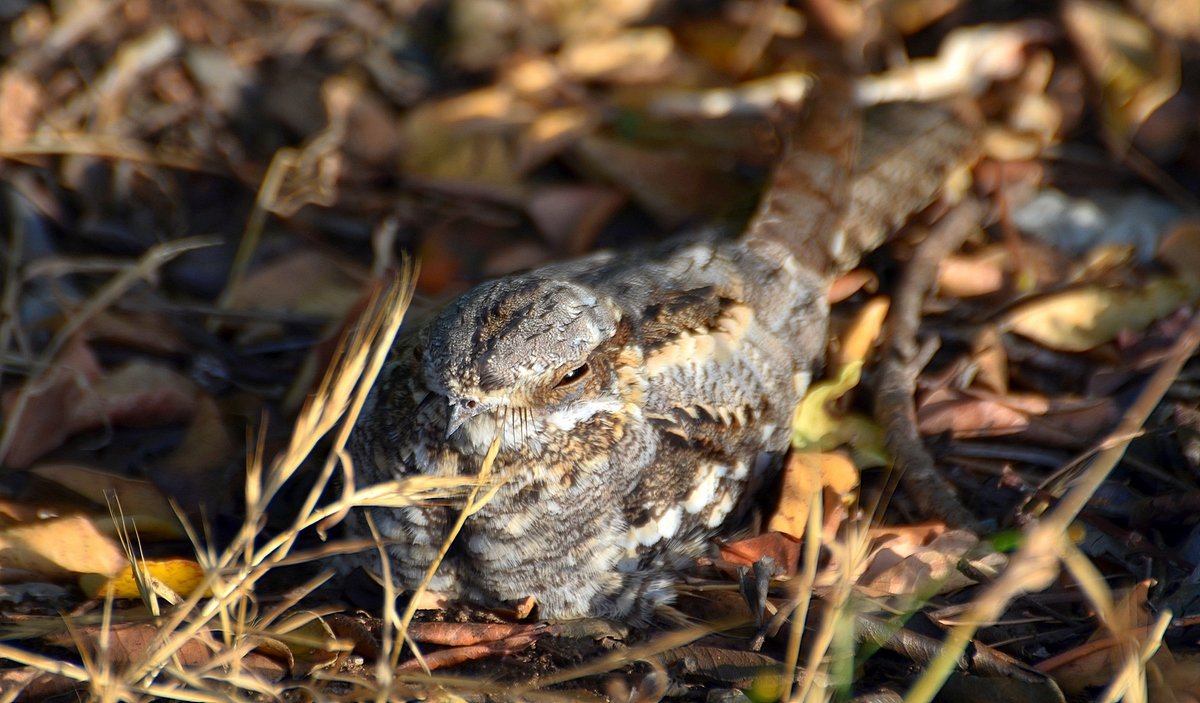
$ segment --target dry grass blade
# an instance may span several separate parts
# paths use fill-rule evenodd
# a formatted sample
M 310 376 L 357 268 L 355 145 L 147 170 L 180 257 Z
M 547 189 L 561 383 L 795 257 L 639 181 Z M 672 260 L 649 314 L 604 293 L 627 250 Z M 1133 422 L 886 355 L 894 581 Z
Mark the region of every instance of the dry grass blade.
M 978 628 L 997 619 L 1010 601 L 1020 593 L 1044 589 L 1057 574 L 1057 564 L 1064 556 L 1067 529 L 1124 455 L 1130 441 L 1135 437 L 1187 362 L 1200 346 L 1200 315 L 1196 315 L 1187 329 L 1176 341 L 1161 366 L 1157 369 L 1118 425 L 1110 434 L 1093 464 L 1077 480 L 1072 488 L 1043 520 L 1029 531 L 1022 546 L 1010 562 L 1009 568 L 984 590 L 962 617 L 962 624 L 951 630 L 939 655 L 930 665 L 905 698 L 912 702 L 931 701 L 956 665 L 957 661 Z
M 152 648 L 146 659 L 130 669 L 125 681 L 146 684 L 189 639 L 207 628 L 213 619 L 221 619 L 224 632 L 246 631 L 254 584 L 288 553 L 301 531 L 312 527 L 344 506 L 317 511 L 314 507 L 333 471 L 355 420 L 394 339 L 412 296 L 412 269 L 405 269 L 372 303 L 343 345 L 339 363 L 331 370 L 298 419 L 290 445 L 264 472 L 259 451 L 248 466 L 246 515 L 241 532 L 214 561 L 206 564 L 206 575 L 196 591 L 170 614 L 162 625 L 158 645 Z M 292 528 L 259 545 L 255 545 L 270 501 L 307 458 L 321 437 L 340 426 L 340 431 L 319 479 L 312 489 Z M 214 595 L 210 599 L 201 595 L 210 589 Z M 197 544 L 197 552 L 203 555 L 202 545 Z

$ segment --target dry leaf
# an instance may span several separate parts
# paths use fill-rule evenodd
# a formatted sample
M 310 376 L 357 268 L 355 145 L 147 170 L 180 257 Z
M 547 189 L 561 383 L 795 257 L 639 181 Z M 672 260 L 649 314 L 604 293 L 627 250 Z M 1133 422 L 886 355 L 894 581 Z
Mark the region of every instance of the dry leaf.
M 114 512 L 119 511 L 126 520 L 139 521 L 143 518 L 150 518 L 158 523 L 173 526 L 170 537 L 184 537 L 175 512 L 164 496 L 151 482 L 115 475 L 107 472 L 76 464 L 55 463 L 38 465 L 29 471 L 33 474 L 63 486 L 87 498 L 99 506 L 108 507 Z
M 142 572 L 177 594 L 187 596 L 198 587 L 204 576 L 204 572 L 198 563 L 190 559 L 168 558 L 140 560 L 138 565 Z M 132 565 L 126 565 L 121 571 L 109 577 L 96 574 L 85 574 L 79 578 L 80 587 L 89 598 L 106 596 L 110 590 L 114 598 L 140 598 L 141 594 L 134 576 Z
M 1155 258 L 1180 277 L 1194 281 L 1200 280 L 1200 219 L 1190 218 L 1179 222 L 1160 239 Z
M 938 388 L 923 396 L 917 406 L 918 426 L 922 434 L 933 435 L 949 432 L 956 438 L 990 437 L 1020 434 L 1023 440 L 1067 447 L 1076 447 L 1089 442 L 1115 422 L 1118 410 L 1111 398 L 1086 399 L 1068 398 L 1051 399 L 1035 394 L 995 394 L 979 389 Z
M 890 306 L 890 299 L 885 296 L 879 296 L 867 302 L 859 311 L 854 321 L 840 335 L 840 347 L 831 362 L 837 367 L 855 362 L 865 362 L 866 358 L 878 339 Z
M 1096 285 L 1075 288 L 1037 298 L 1021 305 L 1006 316 L 1002 327 L 1027 337 L 1049 348 L 1061 351 L 1086 351 L 1113 340 L 1123 331 L 1144 329 L 1153 322 L 1195 299 L 1200 291 L 1198 283 L 1167 277 L 1156 277 L 1140 288 L 1114 288 Z
M 733 542 L 719 544 L 721 561 L 740 566 L 751 566 L 765 557 L 771 558 L 783 571 L 788 576 L 794 575 L 798 568 L 801 550 L 800 541 L 780 532 L 772 531 Z M 731 569 L 720 569 L 732 577 L 736 576 Z
M 971 362 L 975 367 L 976 371 L 974 380 L 975 384 L 992 392 L 1002 395 L 1008 393 L 1008 356 L 1001 336 L 995 327 L 989 325 L 981 328 L 972 343 Z
M 854 465 L 845 455 L 838 453 L 815 453 L 798 451 L 792 453 L 785 469 L 778 508 L 768 524 L 768 529 L 791 537 L 798 540 L 804 536 L 813 501 L 821 499 L 826 485 L 838 496 L 848 495 L 858 484 L 858 472 Z
M 71 434 L 110 424 L 128 426 L 153 426 L 186 420 L 193 413 L 197 395 L 194 385 L 186 378 L 167 367 L 140 360 L 133 361 L 107 375 L 102 375 L 94 358 L 83 344 L 73 344 L 67 348 L 52 368 L 39 380 L 34 382 L 34 390 L 19 417 L 12 417 L 19 395 L 24 389 L 9 392 L 4 399 L 6 422 L 15 423 L 14 440 L 5 459 L 6 464 L 16 467 L 26 466 L 36 458 L 57 447 Z
M 328 253 L 305 248 L 295 250 L 257 268 L 240 281 L 230 298 L 228 308 L 235 310 L 261 310 L 333 320 L 341 318 L 359 298 L 366 279 L 366 271 L 358 264 L 343 260 Z M 242 344 L 278 337 L 282 332 L 281 323 L 265 322 L 244 325 L 239 332 L 239 340 Z
M 1091 77 L 1102 93 L 1101 108 L 1105 125 L 1122 146 L 1126 144 L 1138 127 L 1168 99 L 1179 91 L 1181 66 L 1178 49 L 1172 41 L 1157 35 L 1137 17 L 1118 5 L 1097 0 L 1067 0 L 1062 6 L 1062 15 L 1068 34 Z
M 586 251 L 596 236 L 625 202 L 624 196 L 610 188 L 600 186 L 578 185 L 556 185 L 540 187 L 532 192 L 527 205 L 529 215 L 545 238 L 561 250 L 576 255 Z
M 1002 246 L 993 246 L 971 254 L 955 253 L 939 262 L 937 289 L 939 294 L 947 297 L 964 298 L 990 294 L 1001 290 L 1004 286 L 1009 264 L 1009 250 Z
M 129 563 L 116 541 L 100 531 L 92 519 L 83 515 L 73 515 L 27 524 L 15 525 L 0 532 L 0 567 L 21 569 L 34 572 L 46 579 L 57 580 L 80 574 L 91 573 L 109 576 L 118 572 Z
M 670 31 L 661 26 L 629 29 L 608 37 L 582 37 L 567 41 L 558 54 L 559 67 L 565 75 L 580 81 L 603 81 L 628 84 L 652 82 L 667 78 L 676 63 L 674 39 Z
M 936 594 L 948 593 L 974 583 L 958 570 L 958 563 L 980 543 L 978 537 L 964 530 L 953 530 L 942 532 L 942 528 L 935 526 L 936 535 L 929 538 L 925 531 L 928 526 L 918 526 L 914 530 L 883 528 L 886 538 L 878 540 L 869 561 L 870 567 L 859 577 L 858 586 L 869 595 L 892 595 L 924 600 Z M 992 559 L 992 567 L 999 566 L 1003 559 L 1001 555 L 999 561 Z
M 5 427 L 10 428 L 13 440 L 2 463 L 15 468 L 24 467 L 39 456 L 60 445 L 74 430 L 65 419 L 85 402 L 90 384 L 102 374 L 99 362 L 82 338 L 76 337 L 69 342 L 49 370 L 39 379 L 28 382 L 21 388 L 4 393 L 3 402 Z M 23 408 L 17 408 L 22 394 L 27 398 Z

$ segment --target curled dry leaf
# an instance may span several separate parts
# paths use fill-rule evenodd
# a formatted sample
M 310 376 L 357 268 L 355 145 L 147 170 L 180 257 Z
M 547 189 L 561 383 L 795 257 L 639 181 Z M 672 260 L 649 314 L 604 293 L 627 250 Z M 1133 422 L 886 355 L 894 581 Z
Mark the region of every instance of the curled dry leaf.
M 1089 350 L 1113 340 L 1124 330 L 1143 330 L 1154 321 L 1195 300 L 1200 293 L 1200 283 L 1172 277 L 1155 277 L 1139 288 L 1114 288 L 1097 285 L 1084 286 L 1042 296 L 1021 305 L 1006 316 L 1002 326 L 1054 350 L 1077 352 Z
M 975 583 L 958 570 L 959 561 L 973 554 L 972 562 L 987 573 L 997 573 L 1004 564 L 1004 556 L 989 550 L 978 552 L 979 538 L 966 530 L 947 530 L 939 525 L 919 525 L 899 528 L 879 528 L 871 556 L 866 560 L 870 567 L 859 577 L 858 585 L 866 594 L 878 596 L 889 595 L 911 597 L 919 600 L 960 589 Z

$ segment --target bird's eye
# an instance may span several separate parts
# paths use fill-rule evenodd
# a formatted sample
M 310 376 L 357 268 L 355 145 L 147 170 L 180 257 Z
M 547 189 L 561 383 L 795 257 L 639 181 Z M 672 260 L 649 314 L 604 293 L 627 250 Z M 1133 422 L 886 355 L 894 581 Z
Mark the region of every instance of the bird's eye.
M 556 383 L 555 387 L 558 388 L 564 387 L 574 383 L 585 376 L 589 370 L 589 365 L 585 363 L 580 366 L 570 371 L 566 374 Z

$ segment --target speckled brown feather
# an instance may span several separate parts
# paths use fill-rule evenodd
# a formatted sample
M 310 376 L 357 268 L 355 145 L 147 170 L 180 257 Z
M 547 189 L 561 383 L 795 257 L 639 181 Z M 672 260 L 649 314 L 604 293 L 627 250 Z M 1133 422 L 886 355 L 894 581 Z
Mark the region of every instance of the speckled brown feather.
M 502 438 L 492 473 L 502 482 L 493 498 L 469 519 L 431 584 L 432 589 L 487 606 L 534 595 L 544 618 L 607 616 L 643 620 L 672 596 L 676 570 L 705 551 L 711 537 L 739 510 L 749 487 L 768 476 L 789 444 L 791 414 L 821 362 L 826 336 L 828 278 L 878 239 L 887 219 L 867 194 L 885 181 L 886 163 L 858 163 L 871 182 L 852 176 L 860 121 L 842 90 L 831 88 L 803 123 L 793 127 L 767 193 L 745 236 L 733 241 L 709 236 L 681 239 L 625 256 L 602 253 L 489 282 L 470 291 L 397 343 L 350 441 L 360 482 L 414 475 L 474 475 L 498 432 Z M 401 586 L 416 587 L 441 544 L 458 508 L 425 506 L 372 511 Z M 924 164 L 932 175 L 913 184 L 910 208 L 932 199 L 948 167 L 963 160 L 972 139 L 970 132 L 934 108 L 914 106 L 938 117 L 926 117 L 942 149 Z M 355 515 L 351 529 L 365 534 L 364 520 Z

